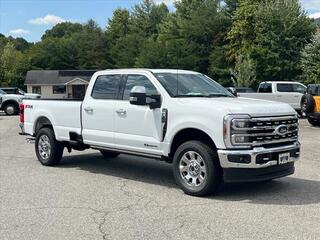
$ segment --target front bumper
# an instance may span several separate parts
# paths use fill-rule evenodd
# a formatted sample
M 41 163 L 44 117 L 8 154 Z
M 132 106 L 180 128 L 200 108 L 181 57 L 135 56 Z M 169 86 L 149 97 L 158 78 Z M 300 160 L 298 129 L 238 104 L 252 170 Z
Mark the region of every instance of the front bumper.
M 218 150 L 218 155 L 220 160 L 220 164 L 224 171 L 224 180 L 227 182 L 260 181 L 286 176 L 294 173 L 294 162 L 298 160 L 300 156 L 300 143 L 298 142 L 293 143 L 293 144 L 285 146 L 270 148 L 260 147 L 249 150 Z M 287 163 L 283 164 L 279 164 L 279 154 L 283 153 L 289 153 L 289 158 Z

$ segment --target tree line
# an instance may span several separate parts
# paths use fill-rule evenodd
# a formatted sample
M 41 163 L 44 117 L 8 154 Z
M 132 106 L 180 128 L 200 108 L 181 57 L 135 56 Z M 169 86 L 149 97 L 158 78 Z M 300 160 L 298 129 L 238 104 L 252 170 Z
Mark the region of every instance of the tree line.
M 174 68 L 194 70 L 208 75 L 226 86 L 246 86 L 255 87 L 261 81 L 279 80 L 298 81 L 306 83 L 316 82 L 320 83 L 320 37 L 316 21 L 307 17 L 298 0 L 183 0 L 175 2 L 175 10 L 170 12 L 166 4 L 157 4 L 152 0 L 142 0 L 140 4 L 135 5 L 132 9 L 115 9 L 112 18 L 107 20 L 106 27 L 102 29 L 95 21 L 90 20 L 85 24 L 66 22 L 55 25 L 52 29 L 46 31 L 39 42 L 31 43 L 21 38 L 6 37 L 0 33 L 0 86 L 23 86 L 26 72 L 32 69 L 106 69 L 135 67 L 140 68 Z

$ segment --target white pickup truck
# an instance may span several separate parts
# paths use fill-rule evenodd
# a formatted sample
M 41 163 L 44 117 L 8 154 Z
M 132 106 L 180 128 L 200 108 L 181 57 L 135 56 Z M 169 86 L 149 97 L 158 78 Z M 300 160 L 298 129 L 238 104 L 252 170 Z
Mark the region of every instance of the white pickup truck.
M 264 82 L 260 83 L 257 93 L 238 93 L 238 96 L 242 97 L 258 99 L 276 101 L 287 103 L 293 107 L 296 111 L 300 112 L 301 108 L 301 101 L 302 97 L 306 92 L 307 87 L 301 83 L 295 82 L 285 82 Z
M 26 135 L 35 140 L 35 150 L 38 160 L 44 165 L 57 165 L 62 157 L 64 148 L 68 149 L 83 150 L 90 148 L 98 150 L 106 157 L 115 157 L 121 153 L 142 156 L 166 161 L 172 163 L 174 176 L 178 184 L 187 194 L 200 196 L 212 193 L 217 189 L 222 180 L 226 182 L 263 181 L 286 176 L 294 173 L 294 162 L 299 159 L 300 147 L 298 140 L 298 120 L 295 110 L 287 104 L 267 101 L 239 98 L 235 97 L 217 83 L 205 75 L 195 72 L 180 70 L 125 69 L 100 71 L 94 74 L 87 89 L 86 95 L 83 101 L 63 100 L 24 100 L 21 107 L 20 124 L 22 135 Z

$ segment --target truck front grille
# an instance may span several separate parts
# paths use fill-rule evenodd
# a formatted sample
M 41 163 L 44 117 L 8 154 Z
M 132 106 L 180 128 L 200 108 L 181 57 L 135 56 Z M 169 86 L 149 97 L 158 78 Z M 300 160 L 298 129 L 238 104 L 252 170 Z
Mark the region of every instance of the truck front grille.
M 287 116 L 283 117 L 253 118 L 247 120 L 245 127 L 238 128 L 236 124 L 232 124 L 232 130 L 231 141 L 233 145 L 242 145 L 261 146 L 280 143 L 293 142 L 297 141 L 298 137 L 298 118 L 295 116 Z

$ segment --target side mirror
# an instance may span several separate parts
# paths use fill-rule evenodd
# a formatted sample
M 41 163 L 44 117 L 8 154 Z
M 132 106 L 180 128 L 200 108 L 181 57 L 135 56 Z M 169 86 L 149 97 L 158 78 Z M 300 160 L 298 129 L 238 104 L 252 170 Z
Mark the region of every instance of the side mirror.
M 162 107 L 161 106 L 161 95 L 159 94 L 146 95 L 146 90 L 144 86 L 136 86 L 134 87 L 133 87 L 130 93 L 130 104 L 142 106 L 149 105 L 150 109 L 154 109 Z
M 139 105 L 141 106 L 146 105 L 146 90 L 144 86 L 137 86 L 133 87 L 130 93 L 130 104 L 135 105 Z
M 161 107 L 161 96 L 160 94 L 157 94 L 153 95 L 149 95 L 146 97 L 150 97 L 148 98 L 153 99 L 148 103 L 149 105 L 151 110 L 152 109 L 156 109 Z
M 236 97 L 238 96 L 237 91 L 234 87 L 229 87 L 225 89 L 229 90 L 228 91 Z

